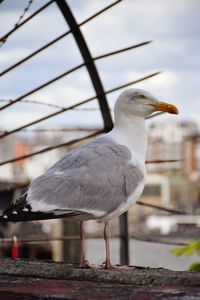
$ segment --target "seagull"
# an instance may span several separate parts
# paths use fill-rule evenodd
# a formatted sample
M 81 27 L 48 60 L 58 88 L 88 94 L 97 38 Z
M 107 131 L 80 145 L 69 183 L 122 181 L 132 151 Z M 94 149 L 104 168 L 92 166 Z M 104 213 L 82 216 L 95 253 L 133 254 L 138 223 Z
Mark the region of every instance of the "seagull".
M 70 221 L 80 221 L 81 257 L 81 267 L 93 267 L 87 260 L 85 253 L 85 234 L 83 222 L 91 219 L 100 221 L 105 223 L 104 230 L 104 235 L 106 250 L 106 258 L 104 266 L 107 270 L 114 267 L 111 263 L 109 241 L 109 220 L 122 214 L 135 204 L 142 192 L 144 187 L 146 173 L 145 160 L 147 145 L 147 134 L 145 126 L 145 118 L 157 111 L 167 112 L 171 114 L 178 114 L 178 109 L 173 105 L 160 101 L 147 91 L 140 89 L 128 89 L 121 93 L 116 102 L 114 108 L 114 127 L 110 132 L 99 137 L 87 144 L 70 152 L 51 167 L 42 175 L 33 180 L 25 193 L 5 210 L 1 214 L 0 221 L 9 222 L 26 221 L 43 219 L 60 218 L 65 218 Z

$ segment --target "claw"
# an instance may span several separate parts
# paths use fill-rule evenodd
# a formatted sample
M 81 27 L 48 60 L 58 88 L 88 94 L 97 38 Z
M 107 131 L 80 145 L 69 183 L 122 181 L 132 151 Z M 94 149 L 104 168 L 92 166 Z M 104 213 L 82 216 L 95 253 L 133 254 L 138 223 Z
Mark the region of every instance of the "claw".
M 84 260 L 84 262 L 80 264 L 80 267 L 84 269 L 94 269 L 95 270 L 101 268 L 101 266 L 93 264 L 91 264 L 87 261 L 89 260 Z
M 108 261 L 106 263 L 105 261 L 102 265 L 102 268 L 106 269 L 121 270 L 131 270 L 135 269 L 135 267 L 124 265 L 114 265 L 110 263 L 112 262 Z

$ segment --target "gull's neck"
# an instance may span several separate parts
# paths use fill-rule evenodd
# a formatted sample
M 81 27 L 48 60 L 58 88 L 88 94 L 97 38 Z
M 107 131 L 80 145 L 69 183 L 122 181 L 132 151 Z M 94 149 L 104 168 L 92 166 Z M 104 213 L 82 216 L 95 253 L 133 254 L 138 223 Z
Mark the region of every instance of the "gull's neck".
M 133 153 L 137 154 L 145 158 L 146 154 L 147 144 L 147 135 L 145 123 L 145 119 L 143 117 L 137 116 L 123 116 L 125 117 L 116 118 L 115 121 L 115 125 L 113 129 L 108 135 L 117 142 L 129 147 Z

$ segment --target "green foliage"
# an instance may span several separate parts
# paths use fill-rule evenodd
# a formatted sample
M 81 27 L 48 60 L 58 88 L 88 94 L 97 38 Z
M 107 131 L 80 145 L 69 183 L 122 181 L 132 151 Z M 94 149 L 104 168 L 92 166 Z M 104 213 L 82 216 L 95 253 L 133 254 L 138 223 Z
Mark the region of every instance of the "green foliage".
M 189 268 L 189 271 L 200 271 L 200 263 L 192 263 Z
M 190 256 L 194 254 L 200 254 L 200 240 L 196 240 L 194 241 L 193 241 L 184 246 L 172 249 L 170 252 L 175 255 L 180 256 L 184 255 L 185 256 Z
M 184 246 L 172 249 L 170 252 L 175 255 L 178 256 L 190 256 L 194 254 L 200 254 L 200 240 L 195 240 L 191 242 Z M 192 263 L 189 267 L 189 271 L 200 271 L 200 263 Z

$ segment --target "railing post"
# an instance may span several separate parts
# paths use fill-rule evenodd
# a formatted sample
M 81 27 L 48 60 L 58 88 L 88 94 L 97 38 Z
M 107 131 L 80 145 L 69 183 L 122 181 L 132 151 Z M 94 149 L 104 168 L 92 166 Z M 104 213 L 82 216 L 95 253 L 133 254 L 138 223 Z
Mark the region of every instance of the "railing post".
M 129 240 L 128 223 L 128 212 L 125 212 L 125 213 L 121 215 L 119 219 L 120 223 L 120 264 L 123 265 L 129 265 Z

